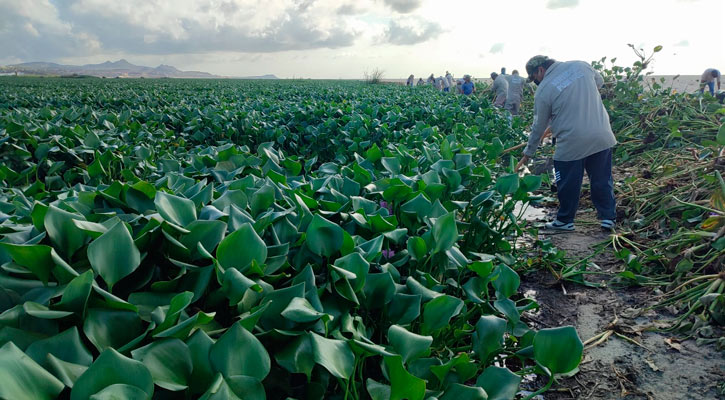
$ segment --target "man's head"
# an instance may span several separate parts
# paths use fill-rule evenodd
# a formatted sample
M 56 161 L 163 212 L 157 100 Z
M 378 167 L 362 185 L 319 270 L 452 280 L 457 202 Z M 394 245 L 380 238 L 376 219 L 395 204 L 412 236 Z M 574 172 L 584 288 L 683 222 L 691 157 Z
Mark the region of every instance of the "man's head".
M 496 72 L 492 72 L 490 75 L 491 79 L 494 80 L 498 77 L 498 74 Z
M 506 74 L 506 69 L 507 68 L 503 67 L 501 69 L 501 74 L 504 75 Z
M 714 69 L 714 70 L 711 71 L 711 73 L 712 77 L 716 78 L 720 76 L 720 72 L 719 71 Z
M 519 74 L 518 70 L 513 70 L 512 73 L 512 75 L 519 76 Z
M 466 82 L 470 82 L 471 78 L 471 76 L 467 74 L 466 75 L 465 74 L 463 78 Z
M 555 62 L 555 60 L 543 55 L 538 55 L 533 57 L 527 62 L 526 67 L 527 72 L 529 81 L 532 81 L 538 85 L 543 79 L 547 69 Z

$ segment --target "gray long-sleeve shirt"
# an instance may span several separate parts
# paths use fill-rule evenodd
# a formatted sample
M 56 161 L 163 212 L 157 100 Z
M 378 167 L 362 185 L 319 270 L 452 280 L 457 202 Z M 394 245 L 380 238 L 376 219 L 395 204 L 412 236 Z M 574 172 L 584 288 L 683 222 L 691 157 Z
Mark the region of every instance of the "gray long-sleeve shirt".
M 506 104 L 516 104 L 521 103 L 523 95 L 523 88 L 526 82 L 525 78 L 518 75 L 507 75 L 508 85 L 508 90 L 506 96 Z
M 554 161 L 571 161 L 578 160 L 611 147 L 617 143 L 611 128 L 608 114 L 604 107 L 598 90 L 603 84 L 602 76 L 587 63 L 582 61 L 570 61 L 568 62 L 556 62 L 549 67 L 535 94 L 534 107 L 534 120 L 528 143 L 524 151 L 525 156 L 533 157 L 547 126 L 551 126 L 552 134 L 557 140 Z
M 504 75 L 500 75 L 494 80 L 492 89 L 496 94 L 497 96 L 501 96 L 506 97 L 507 92 L 508 88 L 508 82 L 505 76 Z

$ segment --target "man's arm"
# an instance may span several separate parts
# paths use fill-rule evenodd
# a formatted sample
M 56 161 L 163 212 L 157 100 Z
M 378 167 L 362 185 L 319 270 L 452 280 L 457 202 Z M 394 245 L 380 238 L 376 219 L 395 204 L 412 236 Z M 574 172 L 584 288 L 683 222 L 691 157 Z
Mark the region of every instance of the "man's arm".
M 530 159 L 535 155 L 537 149 L 541 142 L 549 124 L 551 109 L 551 105 L 541 96 L 538 98 L 535 97 L 534 110 L 534 120 L 528 142 L 526 147 L 524 150 L 524 155 L 517 164 L 514 171 L 518 171 L 522 165 L 527 164 Z
M 551 113 L 551 105 L 541 95 L 539 98 L 535 98 L 534 111 L 534 120 L 529 138 L 528 143 L 524 151 L 524 154 L 529 157 L 533 157 L 535 154 L 538 147 L 541 142 L 543 135 L 549 125 Z

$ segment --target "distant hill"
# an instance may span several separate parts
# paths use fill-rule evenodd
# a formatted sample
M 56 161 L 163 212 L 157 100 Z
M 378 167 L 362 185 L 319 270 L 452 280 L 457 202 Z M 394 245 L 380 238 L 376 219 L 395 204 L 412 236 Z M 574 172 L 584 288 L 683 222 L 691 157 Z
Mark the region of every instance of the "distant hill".
M 114 62 L 108 61 L 98 64 L 88 64 L 80 66 L 72 65 L 67 65 L 45 62 L 33 62 L 17 64 L 5 66 L 0 66 L 0 73 L 13 73 L 17 71 L 20 74 L 59 76 L 79 75 L 114 78 L 117 77 L 138 78 L 142 77 L 147 78 L 222 78 L 222 76 L 214 75 L 209 73 L 196 71 L 182 71 L 172 66 L 162 64 L 155 68 L 130 64 L 125 58 Z M 268 79 L 260 77 L 256 79 Z

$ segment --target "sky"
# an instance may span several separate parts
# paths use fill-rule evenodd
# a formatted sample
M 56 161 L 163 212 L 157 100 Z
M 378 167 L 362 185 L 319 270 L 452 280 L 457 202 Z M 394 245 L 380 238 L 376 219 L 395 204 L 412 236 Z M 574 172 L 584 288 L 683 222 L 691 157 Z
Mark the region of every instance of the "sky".
M 79 65 L 124 59 L 138 65 L 153 66 L 168 64 L 183 70 L 197 70 L 225 76 L 243 76 L 273 74 L 281 78 L 358 78 L 375 69 L 383 70 L 386 78 L 406 78 L 410 73 L 416 76 L 443 75 L 447 69 L 457 77 L 467 73 L 483 78 L 503 67 L 525 73 L 525 63 L 532 55 L 543 54 L 558 60 L 595 60 L 616 57 L 618 65 L 629 66 L 637 59 L 628 44 L 632 44 L 649 55 L 655 46 L 662 45 L 664 49 L 656 55 L 651 67 L 655 74 L 698 75 L 707 68 L 725 69 L 725 34 L 722 28 L 725 6 L 724 0 L 534 0 L 501 1 L 479 0 L 37 0 L 0 0 L 0 65 L 37 61 Z

